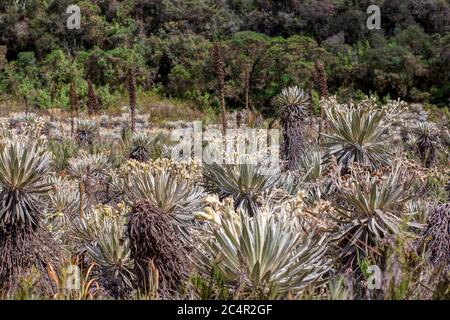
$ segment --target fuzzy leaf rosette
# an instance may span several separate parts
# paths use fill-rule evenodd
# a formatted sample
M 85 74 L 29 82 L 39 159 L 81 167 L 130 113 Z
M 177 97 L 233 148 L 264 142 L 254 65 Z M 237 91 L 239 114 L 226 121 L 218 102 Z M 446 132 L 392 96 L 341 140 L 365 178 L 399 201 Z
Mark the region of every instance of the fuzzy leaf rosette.
M 197 236 L 197 249 L 195 262 L 199 271 L 208 276 L 215 267 L 219 270 L 223 278 L 225 286 L 230 290 L 235 289 L 252 298 L 282 298 L 290 294 L 297 294 L 307 286 L 320 283 L 322 277 L 329 269 L 329 261 L 325 258 L 326 250 L 326 241 L 325 236 L 320 236 L 313 229 L 306 233 L 302 227 L 300 214 L 303 204 L 300 196 L 282 204 L 269 201 L 259 209 L 255 216 L 251 217 L 243 210 L 235 210 L 233 201 L 230 197 L 221 202 L 214 196 L 207 197 L 208 206 L 202 211 L 194 214 L 197 219 L 205 221 L 205 225 L 201 229 Z

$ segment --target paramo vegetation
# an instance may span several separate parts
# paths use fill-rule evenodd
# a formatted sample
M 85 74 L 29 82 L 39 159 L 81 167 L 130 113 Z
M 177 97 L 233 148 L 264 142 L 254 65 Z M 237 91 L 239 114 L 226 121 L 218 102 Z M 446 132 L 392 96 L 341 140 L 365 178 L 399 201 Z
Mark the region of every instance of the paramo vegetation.
M 382 7 L 382 30 L 370 31 L 365 28 L 367 1 L 225 1 L 193 0 L 56 1 L 34 0 L 26 1 L 3 1 L 0 5 L 0 104 L 0 299 L 306 299 L 329 300 L 376 299 L 450 299 L 450 259 L 449 82 L 450 71 L 449 30 L 450 8 L 447 1 L 373 1 Z M 274 151 L 281 163 L 278 171 L 263 173 L 261 165 L 248 162 L 210 163 L 201 159 L 173 161 L 173 129 L 190 128 L 193 120 L 203 120 L 202 145 L 213 148 L 220 135 L 204 137 L 209 133 L 236 129 L 236 140 L 250 140 L 246 133 L 256 129 L 279 129 L 279 148 Z M 66 30 L 66 6 L 76 3 L 82 9 L 82 30 Z M 228 160 L 241 155 L 236 150 L 215 149 Z
M 196 160 L 176 162 L 171 159 L 171 130 L 175 127 L 189 127 L 188 121 L 169 122 L 156 128 L 145 114 L 136 115 L 134 134 L 130 128 L 130 112 L 127 107 L 121 116 L 91 115 L 81 111 L 77 117 L 36 115 L 20 113 L 1 118 L 0 169 L 1 204 L 0 217 L 0 292 L 4 299 L 362 299 L 449 299 L 450 240 L 448 231 L 449 215 L 449 133 L 445 127 L 422 118 L 424 111 L 417 106 L 394 100 L 383 104 L 372 97 L 357 104 L 339 104 L 334 97 L 320 99 L 320 105 L 325 111 L 323 119 L 309 112 L 310 97 L 299 87 L 289 87 L 276 97 L 278 108 L 288 115 L 256 125 L 244 113 L 240 123 L 231 112 L 225 116 L 228 128 L 258 128 L 279 127 L 283 133 L 280 171 L 263 174 L 258 164 L 203 163 Z M 372 279 L 374 267 L 379 269 L 379 279 Z M 245 131 L 239 130 L 237 139 L 246 139 Z M 79 271 L 75 288 L 73 282 L 74 269 Z M 222 126 L 213 122 L 206 129 L 217 129 Z

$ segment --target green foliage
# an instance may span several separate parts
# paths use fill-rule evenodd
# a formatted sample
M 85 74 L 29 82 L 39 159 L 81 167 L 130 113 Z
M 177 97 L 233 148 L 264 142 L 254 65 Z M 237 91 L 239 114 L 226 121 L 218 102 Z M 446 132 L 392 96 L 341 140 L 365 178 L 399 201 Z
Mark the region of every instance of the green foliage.
M 53 161 L 53 165 L 54 169 L 58 172 L 62 172 L 68 168 L 68 160 L 73 157 L 78 153 L 78 148 L 76 144 L 71 140 L 66 140 L 60 141 L 50 140 L 48 146 L 50 151 L 53 155 L 52 159 Z
M 271 98 L 281 92 L 282 88 L 296 84 L 304 88 L 312 80 L 313 64 L 318 59 L 323 62 L 327 70 L 330 90 L 354 97 L 359 92 L 366 94 L 376 92 L 382 97 L 388 95 L 414 101 L 430 101 L 442 107 L 449 103 L 450 73 L 448 28 L 450 7 L 444 0 L 425 4 L 417 1 L 406 5 L 399 1 L 380 4 L 384 17 L 383 25 L 384 33 L 370 32 L 364 27 L 367 7 L 364 3 L 345 1 L 324 1 L 288 2 L 281 7 L 273 1 L 253 2 L 216 2 L 209 0 L 194 0 L 181 3 L 173 0 L 148 3 L 138 0 L 93 3 L 85 0 L 51 2 L 32 0 L 22 7 L 9 2 L 0 7 L 0 41 L 5 44 L 7 58 L 6 71 L 0 78 L 0 86 L 39 108 L 66 107 L 67 83 L 71 78 L 80 88 L 86 86 L 80 81 L 90 79 L 97 87 L 105 106 L 109 106 L 111 101 L 108 97 L 124 93 L 121 85 L 131 64 L 136 68 L 138 86 L 147 89 L 153 86 L 163 88 L 163 94 L 191 100 L 205 107 L 212 104 L 214 91 L 214 73 L 209 51 L 212 45 L 211 39 L 220 41 L 224 50 L 226 70 L 226 98 L 228 107 L 241 108 L 245 102 L 245 72 L 249 67 L 249 92 L 251 105 L 271 116 Z M 76 3 L 82 10 L 82 30 L 67 30 L 61 19 L 68 5 Z M 84 89 L 78 93 L 83 100 L 86 94 Z M 24 70 L 24 59 L 30 62 L 25 64 L 29 70 Z M 55 94 L 51 90 L 65 92 Z
M 226 300 L 232 298 L 224 283 L 223 275 L 221 274 L 220 269 L 213 265 L 210 275 L 208 277 L 204 277 L 199 274 L 193 276 L 190 280 L 194 289 L 195 294 L 202 300 L 211 300 L 215 299 Z

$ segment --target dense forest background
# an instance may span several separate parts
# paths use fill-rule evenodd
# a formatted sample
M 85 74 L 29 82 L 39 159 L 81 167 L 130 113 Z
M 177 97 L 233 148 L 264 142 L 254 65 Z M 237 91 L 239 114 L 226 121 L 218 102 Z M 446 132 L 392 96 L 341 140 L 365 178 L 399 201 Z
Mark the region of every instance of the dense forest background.
M 106 109 L 117 104 L 126 92 L 125 81 L 129 67 L 135 67 L 139 92 L 153 91 L 160 95 L 190 101 L 199 109 L 216 108 L 214 62 L 211 52 L 214 43 L 219 43 L 223 51 L 225 67 L 225 97 L 228 108 L 242 108 L 245 102 L 247 88 L 251 106 L 269 115 L 273 108 L 272 98 L 286 86 L 297 85 L 306 88 L 313 82 L 315 61 L 320 60 L 325 67 L 330 91 L 343 99 L 355 99 L 367 94 L 433 104 L 442 107 L 448 106 L 450 101 L 450 3 L 445 0 L 290 0 L 280 1 L 258 0 L 36 0 L 2 0 L 0 4 L 0 93 L 32 107 L 40 109 L 69 106 L 69 85 L 74 82 L 82 106 L 86 99 L 89 79 L 93 83 L 102 108 Z M 367 7 L 374 3 L 381 7 L 381 30 L 367 30 Z M 81 7 L 81 30 L 68 30 L 66 8 L 73 3 Z

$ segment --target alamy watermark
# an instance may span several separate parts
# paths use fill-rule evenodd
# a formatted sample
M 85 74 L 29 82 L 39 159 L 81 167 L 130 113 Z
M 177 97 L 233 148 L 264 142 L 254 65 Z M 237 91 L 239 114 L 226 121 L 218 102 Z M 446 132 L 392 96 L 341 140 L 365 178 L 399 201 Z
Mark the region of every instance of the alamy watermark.
M 74 29 L 78 30 L 81 29 L 81 11 L 79 6 L 75 5 L 69 5 L 66 10 L 66 14 L 71 15 L 67 18 L 66 25 L 69 30 L 74 30 Z
M 79 6 L 75 5 L 69 5 L 66 10 L 66 14 L 71 15 L 67 18 L 66 25 L 69 30 L 77 30 L 81 29 L 81 10 Z M 377 5 L 370 5 L 367 9 L 367 14 L 370 15 L 366 21 L 366 27 L 370 30 L 377 30 L 381 29 L 381 8 Z
M 75 265 L 68 265 L 65 271 L 66 273 L 65 283 L 64 284 L 64 288 L 70 290 L 80 290 L 81 288 L 81 272 L 79 266 Z
M 262 175 L 272 175 L 280 172 L 279 146 L 280 134 L 278 129 L 255 129 L 251 128 L 235 129 L 227 129 L 225 136 L 220 129 L 208 129 L 204 131 L 200 120 L 192 123 L 190 127 L 178 129 L 174 130 L 171 135 L 171 141 L 176 142 L 171 151 L 171 157 L 174 162 L 183 162 L 195 160 L 208 164 L 244 164 L 257 165 Z
M 367 279 L 367 289 L 372 290 L 377 289 L 375 290 L 381 289 L 382 281 L 382 272 L 380 268 L 376 265 L 369 265 L 366 270 L 369 275 Z
M 381 29 L 381 10 L 379 6 L 375 5 L 370 5 L 367 9 L 367 13 L 370 14 L 366 22 L 366 25 L 369 30 L 377 30 Z

